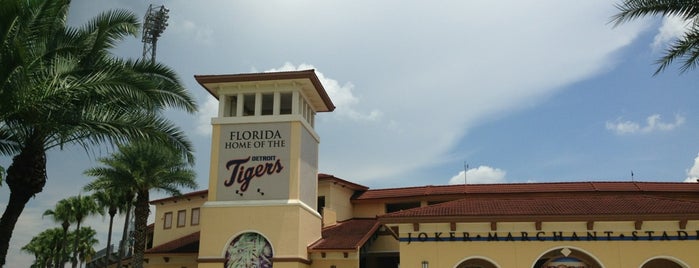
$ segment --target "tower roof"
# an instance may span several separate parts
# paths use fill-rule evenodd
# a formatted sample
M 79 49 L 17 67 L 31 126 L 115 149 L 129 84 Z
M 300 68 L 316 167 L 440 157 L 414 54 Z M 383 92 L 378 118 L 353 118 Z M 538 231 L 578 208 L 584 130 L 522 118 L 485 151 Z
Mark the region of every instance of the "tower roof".
M 193 75 L 197 82 L 203 87 L 213 96 L 218 99 L 219 97 L 219 89 L 224 85 L 247 85 L 259 83 L 273 83 L 276 81 L 292 81 L 297 83 L 302 86 L 303 91 L 311 100 L 312 104 L 317 112 L 329 112 L 334 111 L 335 107 L 316 74 L 314 69 L 311 70 L 276 72 L 252 73 L 236 74 L 210 75 Z

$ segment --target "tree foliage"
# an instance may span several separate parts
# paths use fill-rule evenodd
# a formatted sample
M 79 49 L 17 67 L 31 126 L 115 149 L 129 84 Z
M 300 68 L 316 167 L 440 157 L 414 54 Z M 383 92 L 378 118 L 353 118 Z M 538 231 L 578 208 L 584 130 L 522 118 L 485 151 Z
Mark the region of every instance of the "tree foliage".
M 13 157 L 4 180 L 10 190 L 9 202 L 0 220 L 0 266 L 5 264 L 7 252 L 14 227 L 29 199 L 42 191 L 46 181 L 46 150 L 73 144 L 89 149 L 96 145 L 128 142 L 135 139 L 147 139 L 167 144 L 192 161 L 192 146 L 180 129 L 162 115 L 163 109 L 174 108 L 192 112 L 196 111 L 196 102 L 183 86 L 175 72 L 166 66 L 155 62 L 122 59 L 111 54 L 110 49 L 129 36 L 136 36 L 139 32 L 138 16 L 129 11 L 113 10 L 102 13 L 80 27 L 69 27 L 66 23 L 70 0 L 0 0 L 0 86 L 0 154 Z
M 149 192 L 154 189 L 175 195 L 181 195 L 180 188 L 196 188 L 195 174 L 185 157 L 178 151 L 164 144 L 139 141 L 119 146 L 119 151 L 109 157 L 99 159 L 103 166 L 89 169 L 85 171 L 86 175 L 97 177 L 97 179 L 85 187 L 89 189 L 118 189 L 122 191 L 135 193 L 136 197 L 135 208 L 135 235 L 133 263 L 136 267 L 142 267 L 143 256 L 145 249 L 147 218 L 149 214 Z
M 676 61 L 681 61 L 680 71 L 683 72 L 696 68 L 699 63 L 699 2 L 692 0 L 626 0 L 621 3 L 615 5 L 620 12 L 612 17 L 612 21 L 616 26 L 642 17 L 659 15 L 664 16 L 677 16 L 686 22 L 689 26 L 682 37 L 672 43 L 665 51 L 665 55 L 656 62 L 659 65 L 654 75 L 656 75 L 664 70 L 671 64 Z

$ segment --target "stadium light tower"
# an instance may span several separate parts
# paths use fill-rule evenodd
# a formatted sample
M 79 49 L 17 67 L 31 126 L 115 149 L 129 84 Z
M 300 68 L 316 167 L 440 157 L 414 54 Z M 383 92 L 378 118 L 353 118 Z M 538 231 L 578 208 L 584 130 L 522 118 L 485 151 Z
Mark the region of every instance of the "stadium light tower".
M 142 41 L 144 45 L 143 48 L 143 60 L 147 60 L 150 58 L 151 62 L 155 62 L 156 56 L 157 41 L 160 36 L 168 25 L 167 22 L 169 9 L 162 5 L 160 6 L 154 6 L 151 4 L 148 9 L 144 18 L 143 26 Z M 151 57 L 148 57 L 149 53 Z

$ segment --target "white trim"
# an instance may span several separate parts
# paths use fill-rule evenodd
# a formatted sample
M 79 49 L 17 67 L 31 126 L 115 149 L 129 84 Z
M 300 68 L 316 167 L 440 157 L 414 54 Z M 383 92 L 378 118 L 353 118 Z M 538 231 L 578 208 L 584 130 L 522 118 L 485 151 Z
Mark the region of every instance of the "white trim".
M 480 259 L 485 260 L 489 262 L 497 268 L 498 268 L 502 267 L 493 260 L 487 257 L 483 256 L 470 256 L 468 257 L 463 259 L 456 263 L 456 265 L 452 267 L 456 268 L 464 262 L 474 259 Z
M 306 204 L 305 203 L 295 199 L 291 200 L 283 199 L 285 200 L 253 200 L 231 201 L 208 201 L 203 204 L 202 207 L 212 208 L 229 207 L 248 207 L 271 206 L 299 206 L 317 217 L 322 219 L 322 217 L 317 211 Z
M 211 124 L 214 125 L 235 124 L 256 123 L 273 123 L 296 122 L 301 122 L 304 127 L 309 131 L 316 141 L 320 141 L 319 137 L 312 126 L 303 116 L 296 114 L 289 114 L 287 115 L 277 115 L 255 116 L 226 117 L 217 117 L 211 118 Z M 242 113 L 242 109 L 240 112 Z
M 639 267 L 639 268 L 643 268 L 644 265 L 653 260 L 659 259 L 663 259 L 667 260 L 672 261 L 681 266 L 684 268 L 688 268 L 690 267 L 688 264 L 681 260 L 672 256 L 662 255 L 660 256 L 656 256 L 649 258 L 642 263 L 641 264 Z
M 540 260 L 542 256 L 546 255 L 548 253 L 565 248 L 573 249 L 581 252 L 585 254 L 589 257 L 596 261 L 600 266 L 601 268 L 605 268 L 605 267 L 604 263 L 599 260 L 596 256 L 589 252 L 581 248 L 572 246 L 566 246 L 568 245 L 564 246 L 559 246 L 551 248 L 547 250 L 543 251 L 544 252 L 534 259 L 534 261 L 530 266 L 532 267 Z

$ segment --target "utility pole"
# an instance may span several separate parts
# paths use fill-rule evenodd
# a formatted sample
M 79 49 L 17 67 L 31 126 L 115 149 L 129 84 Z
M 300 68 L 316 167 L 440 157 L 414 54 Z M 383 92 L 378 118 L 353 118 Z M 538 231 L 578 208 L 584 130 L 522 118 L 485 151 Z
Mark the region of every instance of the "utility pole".
M 154 6 L 151 4 L 148 9 L 144 18 L 142 35 L 143 49 L 143 60 L 149 60 L 155 63 L 157 43 L 158 39 L 168 25 L 167 20 L 169 17 L 169 9 L 165 8 L 165 6 Z

